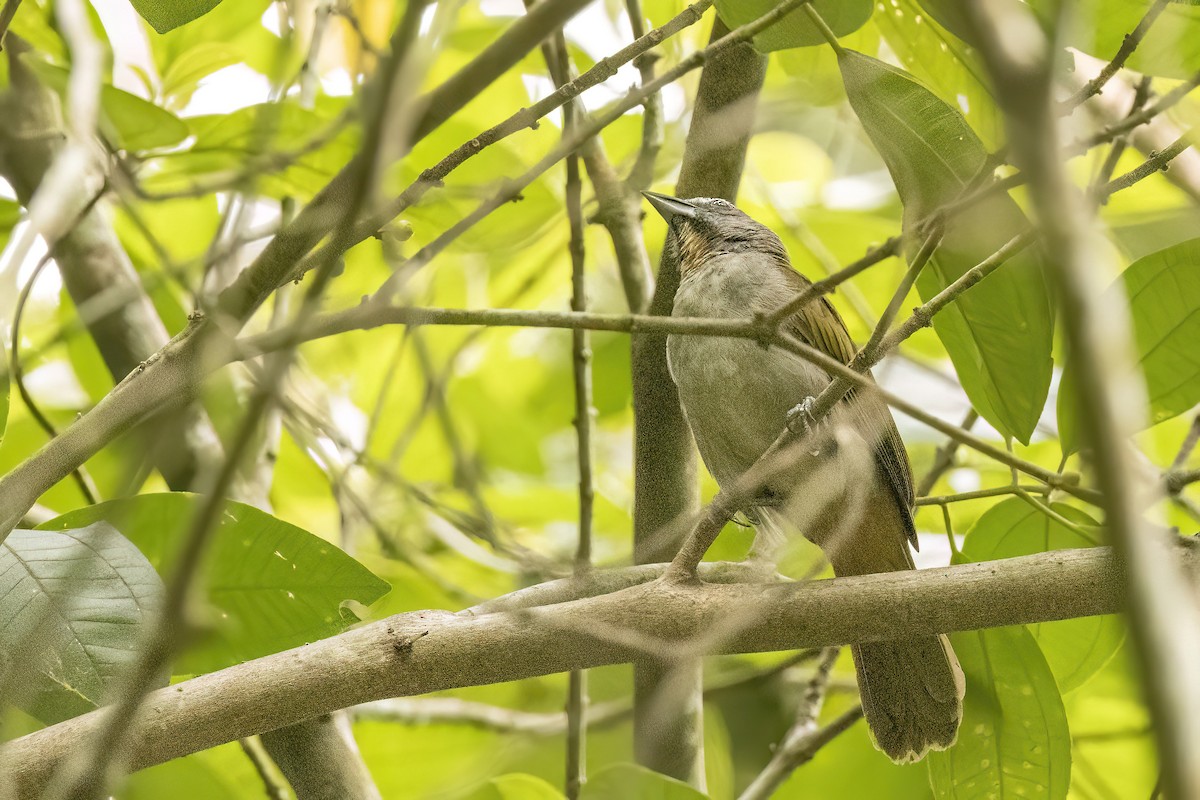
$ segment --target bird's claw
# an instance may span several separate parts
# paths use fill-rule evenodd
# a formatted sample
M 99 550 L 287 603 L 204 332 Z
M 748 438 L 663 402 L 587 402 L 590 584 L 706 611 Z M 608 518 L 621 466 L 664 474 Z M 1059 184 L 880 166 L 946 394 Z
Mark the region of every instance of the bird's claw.
M 787 413 L 786 426 L 793 434 L 808 434 L 817 424 L 813 411 L 816 399 L 812 396 L 807 396 Z

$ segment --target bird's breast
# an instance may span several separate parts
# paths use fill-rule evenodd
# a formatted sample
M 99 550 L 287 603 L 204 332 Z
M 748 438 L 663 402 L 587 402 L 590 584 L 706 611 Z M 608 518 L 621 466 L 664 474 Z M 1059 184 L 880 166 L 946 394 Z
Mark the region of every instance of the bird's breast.
M 765 348 L 753 340 L 724 337 L 673 335 L 668 338 L 668 364 L 690 426 L 706 464 L 720 484 L 736 478 L 760 456 L 784 428 L 788 411 L 808 396 L 817 394 L 830 380 L 822 370 L 779 348 Z M 781 279 L 778 286 L 772 285 L 773 273 L 736 261 L 744 256 L 734 255 L 692 273 L 682 281 L 675 299 L 673 316 L 746 319 L 758 310 L 774 307 L 776 300 L 763 301 L 764 293 L 785 299 L 793 292 Z

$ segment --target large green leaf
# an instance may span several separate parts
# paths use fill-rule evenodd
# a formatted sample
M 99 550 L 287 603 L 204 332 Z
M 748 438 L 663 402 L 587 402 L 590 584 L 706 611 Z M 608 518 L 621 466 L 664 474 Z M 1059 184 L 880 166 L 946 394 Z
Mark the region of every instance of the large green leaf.
M 133 7 L 158 33 L 163 34 L 198 18 L 206 14 L 220 4 L 222 0 L 130 0 Z
M 1169 4 L 1148 32 L 1127 63 L 1133 70 L 1159 76 L 1174 78 L 1189 78 L 1200 68 L 1200 5 L 1191 0 L 1176 0 Z M 1117 53 L 1126 35 L 1132 32 L 1154 0 L 1078 0 L 1072 4 L 1073 24 L 1066 25 L 1058 38 L 1061 45 L 1074 47 L 1107 62 Z M 1028 0 L 1029 4 L 1045 20 L 1055 19 L 1060 3 L 1056 0 Z
M 934 318 L 934 328 L 950 355 L 963 386 L 976 409 L 1000 431 L 1027 444 L 1041 414 L 1049 388 L 1052 368 L 1053 313 L 1037 250 L 1027 249 L 953 302 Z M 891 173 L 904 206 L 904 226 L 910 233 L 917 222 L 959 197 L 985 162 L 986 154 L 979 139 L 959 113 L 906 73 L 862 54 L 845 49 L 838 57 L 849 101 Z M 920 297 L 929 299 L 1028 227 L 1024 215 L 1008 195 L 1001 194 L 956 214 L 935 254 L 917 280 Z
M 120 149 L 138 151 L 170 147 L 183 141 L 188 135 L 188 126 L 172 113 L 134 95 L 106 84 L 101 87 L 101 110 L 99 124 L 102 133 Z M 44 83 L 62 95 L 66 92 L 70 71 L 32 56 L 22 58 Z
M 1070 781 L 1071 741 L 1062 700 L 1054 679 L 1032 635 L 1020 626 L 951 634 L 951 640 L 966 677 L 964 715 L 956 745 L 947 751 L 930 753 L 927 760 L 931 784 L 938 800 L 1012 800 L 1032 798 L 1065 799 Z
M 204 585 L 214 610 L 212 623 L 217 633 L 188 650 L 175 666 L 176 674 L 207 672 L 335 634 L 354 619 L 341 609 L 347 600 L 370 604 L 387 592 L 389 586 L 334 545 L 250 506 L 229 502 L 214 532 Z M 40 527 L 50 529 L 73 528 L 99 520 L 107 520 L 130 539 L 160 573 L 167 574 L 192 517 L 198 497 L 183 493 L 162 493 L 111 501 L 64 514 Z
M 1098 524 L 1085 513 L 1065 504 L 1051 504 L 1053 510 L 1080 528 L 1080 533 L 1053 519 L 1019 498 L 1010 498 L 995 505 L 980 517 L 965 538 L 962 554 L 973 561 L 995 560 L 1061 549 L 1091 547 L 1100 543 Z M 1118 616 L 1106 615 L 1028 625 L 1038 643 L 1063 693 L 1078 688 L 1101 668 L 1118 649 L 1124 638 L 1125 628 Z
M 1145 380 L 1150 408 L 1150 424 L 1156 424 L 1189 410 L 1200 402 L 1200 290 L 1200 237 L 1152 253 L 1136 261 L 1125 270 L 1121 279 L 1110 291 L 1123 291 L 1129 305 L 1138 362 Z M 1078 387 L 1071 359 L 1066 364 L 1058 398 L 1059 431 L 1064 453 L 1074 452 L 1080 445 L 1076 415 Z
M 799 47 L 825 44 L 825 39 L 801 6 L 755 37 L 754 42 L 756 48 L 763 52 Z M 873 8 L 872 0 L 813 0 L 812 6 L 835 34 L 840 37 L 858 30 L 871 16 Z M 774 0 L 717 0 L 716 5 L 720 17 L 731 29 L 753 21 L 775 8 L 779 4 Z
M 24 709 L 49 725 L 99 707 L 120 670 L 134 659 L 145 624 L 162 605 L 162 584 L 157 574 L 137 548 L 106 523 L 97 522 L 84 527 L 58 531 L 14 530 L 0 546 L 0 660 L 9 666 L 30 671 L 20 693 Z

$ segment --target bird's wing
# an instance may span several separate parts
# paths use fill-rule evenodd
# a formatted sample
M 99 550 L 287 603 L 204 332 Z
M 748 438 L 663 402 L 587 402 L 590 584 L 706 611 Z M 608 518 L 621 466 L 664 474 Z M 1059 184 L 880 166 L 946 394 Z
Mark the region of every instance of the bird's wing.
M 863 433 L 873 439 L 876 462 L 903 513 L 908 540 L 916 547 L 917 539 L 912 520 L 914 489 L 911 468 L 905 447 L 886 403 L 872 393 L 851 389 L 847 394 L 844 401 Z M 822 296 L 808 303 L 784 322 L 784 330 L 801 341 L 847 364 L 851 362 L 857 350 L 841 317 L 826 297 Z M 809 282 L 788 266 L 786 271 L 795 278 L 794 285 L 798 294 Z

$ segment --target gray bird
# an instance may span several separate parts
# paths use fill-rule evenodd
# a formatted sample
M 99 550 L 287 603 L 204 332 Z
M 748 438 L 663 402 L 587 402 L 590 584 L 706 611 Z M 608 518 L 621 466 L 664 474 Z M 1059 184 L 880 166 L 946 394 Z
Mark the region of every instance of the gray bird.
M 838 576 L 914 569 L 909 544 L 918 544 L 912 518 L 913 482 L 906 452 L 887 405 L 875 394 L 861 391 L 845 398 L 804 443 L 805 453 L 795 453 L 763 489 L 749 515 L 757 528 L 756 555 L 770 558 L 789 535 L 801 534 L 821 547 Z M 706 467 L 721 486 L 731 486 L 777 439 L 797 404 L 820 393 L 832 380 L 824 370 L 778 347 L 766 348 L 750 339 L 670 335 L 667 344 L 668 363 L 687 420 Z M 679 256 L 680 284 L 674 299 L 673 316 L 742 319 L 774 311 L 811 284 L 791 266 L 780 237 L 724 199 L 696 198 L 685 200 L 646 191 L 647 200 L 666 219 Z M 947 638 L 941 635 L 852 646 L 863 708 L 876 745 L 895 762 L 911 762 L 954 743 L 962 716 L 963 674 Z M 856 349 L 840 316 L 826 298 L 812 301 L 782 323 L 780 332 L 848 364 Z

